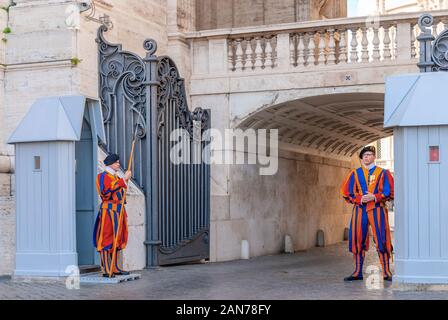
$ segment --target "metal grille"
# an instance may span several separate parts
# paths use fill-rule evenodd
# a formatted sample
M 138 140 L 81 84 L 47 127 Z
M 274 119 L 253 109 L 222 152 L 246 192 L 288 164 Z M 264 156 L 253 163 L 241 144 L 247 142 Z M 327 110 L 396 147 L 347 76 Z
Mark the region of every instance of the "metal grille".
M 108 43 L 103 36 L 108 29 L 103 25 L 98 31 L 99 59 L 99 87 L 107 138 L 107 145 L 103 146 L 107 151 L 120 154 L 122 167 L 127 167 L 127 157 L 130 151 L 134 131 L 137 127 L 137 138 L 136 151 L 133 164 L 135 181 L 142 189 L 146 197 L 146 226 L 147 266 L 165 265 L 209 258 L 210 177 L 209 156 L 208 147 L 209 139 L 206 135 L 210 126 L 210 111 L 199 108 L 190 113 L 187 103 L 184 83 L 174 62 L 168 57 L 156 57 L 155 53 L 157 46 L 154 40 L 149 39 L 144 42 L 144 47 L 147 51 L 146 58 L 141 58 L 132 52 L 123 51 L 121 45 Z M 180 163 L 171 161 L 171 155 L 185 151 L 184 161 Z M 176 129 L 182 129 L 182 135 L 173 140 L 172 136 Z
M 158 73 L 158 78 L 160 82 L 159 93 L 158 152 L 159 195 L 159 219 L 164 222 L 159 224 L 159 232 L 162 244 L 160 248 L 159 263 L 164 264 L 177 263 L 187 260 L 198 260 L 208 258 L 209 254 L 209 217 L 210 205 L 209 201 L 210 189 L 210 174 L 208 161 L 204 161 L 202 151 L 206 149 L 208 138 L 202 139 L 203 135 L 209 127 L 209 112 L 200 108 L 191 113 L 188 109 L 185 93 L 184 80 L 179 75 L 177 68 L 172 60 L 167 57 L 159 58 Z

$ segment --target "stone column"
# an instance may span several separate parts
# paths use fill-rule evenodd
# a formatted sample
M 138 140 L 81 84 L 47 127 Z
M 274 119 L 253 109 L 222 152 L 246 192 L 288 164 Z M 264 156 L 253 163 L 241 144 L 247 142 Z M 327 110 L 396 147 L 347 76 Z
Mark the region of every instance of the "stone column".
M 347 17 L 347 0 L 310 0 L 310 20 L 316 20 L 338 18 Z
M 398 24 L 397 25 L 397 51 L 396 56 L 397 54 L 397 60 L 401 60 L 408 61 L 411 59 L 411 24 L 409 23 L 400 23 Z
M 169 55 L 175 62 L 182 76 L 185 80 L 185 83 L 188 101 L 191 101 L 189 97 L 190 87 L 189 83 L 191 76 L 191 55 L 190 46 L 185 37 L 185 32 L 191 31 L 195 30 L 195 0 L 167 0 L 168 7 L 167 14 L 168 42 L 168 49 Z

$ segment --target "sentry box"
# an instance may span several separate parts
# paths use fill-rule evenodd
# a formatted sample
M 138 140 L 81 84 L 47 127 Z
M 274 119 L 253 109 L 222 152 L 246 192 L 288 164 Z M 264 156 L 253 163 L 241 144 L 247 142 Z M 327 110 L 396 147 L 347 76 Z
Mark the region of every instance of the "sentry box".
M 448 105 L 447 98 L 448 72 L 429 72 L 423 73 L 388 77 L 386 83 L 384 127 L 394 127 L 395 207 L 395 269 L 394 282 L 406 284 L 448 284 L 448 136 Z
M 78 265 L 95 265 L 97 259 L 92 242 L 94 219 L 98 199 L 95 188 L 95 178 L 97 171 L 97 149 L 99 140 L 105 143 L 105 138 L 100 103 L 82 96 L 61 96 L 38 99 L 31 107 L 27 114 L 8 140 L 8 144 L 15 144 L 16 188 L 16 256 L 15 276 L 60 277 L 67 276 L 67 271 Z

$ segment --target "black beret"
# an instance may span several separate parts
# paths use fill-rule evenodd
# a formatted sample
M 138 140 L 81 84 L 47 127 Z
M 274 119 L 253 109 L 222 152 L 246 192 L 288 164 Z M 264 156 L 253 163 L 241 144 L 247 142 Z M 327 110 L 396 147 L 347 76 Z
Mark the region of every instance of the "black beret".
M 119 156 L 116 154 L 111 154 L 107 156 L 104 160 L 104 164 L 107 166 L 108 166 L 118 161 L 119 160 Z
M 376 148 L 373 146 L 368 146 L 364 147 L 361 151 L 359 155 L 359 158 L 362 159 L 364 154 L 364 153 L 368 152 L 372 152 L 375 156 L 376 154 Z

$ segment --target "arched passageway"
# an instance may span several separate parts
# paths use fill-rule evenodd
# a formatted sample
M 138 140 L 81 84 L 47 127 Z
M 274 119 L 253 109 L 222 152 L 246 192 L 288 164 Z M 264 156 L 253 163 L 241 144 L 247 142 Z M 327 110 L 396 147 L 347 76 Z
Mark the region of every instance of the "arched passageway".
M 295 148 L 293 147 L 304 148 L 310 152 L 316 151 L 328 157 L 351 157 L 359 148 L 379 139 L 392 135 L 392 129 L 383 129 L 384 94 L 378 93 L 346 93 L 342 94 L 315 96 L 291 101 L 266 108 L 250 115 L 237 126 L 243 129 L 251 128 L 256 129 L 279 129 L 279 139 L 283 147 Z
M 344 240 L 344 230 L 349 224 L 352 209 L 342 199 L 339 192 L 340 185 L 350 169 L 358 165 L 357 155 L 360 148 L 382 138 L 392 135 L 392 130 L 383 128 L 384 94 L 378 93 L 346 93 L 340 94 L 315 96 L 290 101 L 260 109 L 244 118 L 235 126 L 239 129 L 279 129 L 279 149 L 278 170 L 275 175 L 267 176 L 260 175 L 257 166 L 247 164 L 229 166 L 229 208 L 222 205 L 216 207 L 214 213 L 217 217 L 216 246 L 219 247 L 217 260 L 230 260 L 239 257 L 240 240 L 245 239 L 249 240 L 251 256 L 256 256 L 277 253 L 283 250 L 285 234 L 291 236 L 295 250 L 306 250 L 316 245 L 316 235 L 318 230 L 324 231 L 326 245 L 338 243 Z M 221 204 L 221 199 L 216 198 L 215 203 Z

